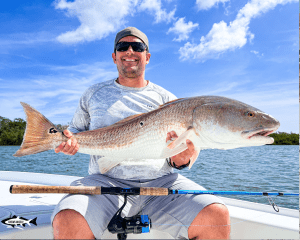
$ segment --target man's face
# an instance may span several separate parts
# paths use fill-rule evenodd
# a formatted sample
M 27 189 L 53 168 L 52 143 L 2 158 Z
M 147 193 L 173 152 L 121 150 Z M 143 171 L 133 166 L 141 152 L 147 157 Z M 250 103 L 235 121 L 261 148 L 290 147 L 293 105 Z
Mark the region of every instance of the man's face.
M 112 56 L 114 63 L 117 64 L 117 68 L 120 75 L 127 78 L 135 78 L 144 74 L 146 64 L 148 64 L 150 59 L 151 54 L 146 51 L 142 52 L 134 52 L 131 46 L 129 46 L 128 50 L 123 52 L 119 52 L 113 53 Z M 139 38 L 132 36 L 128 36 L 123 38 L 118 42 L 142 42 Z

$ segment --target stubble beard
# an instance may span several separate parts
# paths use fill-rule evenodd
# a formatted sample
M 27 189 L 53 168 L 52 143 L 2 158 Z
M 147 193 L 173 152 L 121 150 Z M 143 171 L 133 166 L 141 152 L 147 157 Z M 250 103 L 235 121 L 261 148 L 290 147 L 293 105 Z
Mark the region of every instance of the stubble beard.
M 129 68 L 123 65 L 124 66 L 117 66 L 118 70 L 120 74 L 121 75 L 127 78 L 136 78 L 142 75 L 144 70 L 141 66 L 134 66 L 133 68 Z

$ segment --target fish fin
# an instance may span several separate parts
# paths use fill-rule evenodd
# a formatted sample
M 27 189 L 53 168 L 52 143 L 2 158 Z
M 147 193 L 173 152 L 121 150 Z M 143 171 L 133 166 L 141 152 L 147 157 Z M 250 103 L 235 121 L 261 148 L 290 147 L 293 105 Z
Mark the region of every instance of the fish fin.
M 165 106 L 175 102 L 180 101 L 185 98 L 178 98 L 180 99 L 176 99 L 165 103 L 159 106 L 159 108 L 161 108 Z
M 37 226 L 36 219 L 37 221 L 37 217 L 35 217 L 35 218 L 29 221 L 31 223 Z
M 176 147 L 176 148 L 171 149 L 167 147 L 164 148 L 160 157 L 162 158 L 166 158 L 177 155 L 178 154 L 182 152 L 188 148 L 186 144 L 184 143 L 181 144 L 177 146 Z
M 51 136 L 55 134 L 57 135 L 61 135 L 63 140 L 62 133 L 45 117 L 39 112 L 33 108 L 29 105 L 21 102 L 21 106 L 22 105 L 26 114 L 26 119 L 27 121 L 25 133 L 23 137 L 23 141 L 20 149 L 12 156 L 19 157 L 27 155 L 34 154 L 45 151 L 55 148 L 52 142 L 53 136 Z
M 186 144 L 186 139 L 189 139 L 191 135 L 194 131 L 194 129 L 192 128 L 190 128 L 187 130 L 182 134 L 175 140 L 168 144 L 167 146 L 169 149 L 173 149 L 180 145 L 181 144 Z
M 25 227 L 25 223 L 20 225 L 23 227 Z M 29 224 L 28 222 L 29 226 L 31 225 Z
M 122 124 L 133 119 L 142 115 L 146 113 L 140 113 L 142 114 L 138 114 L 132 115 L 121 120 L 109 126 L 112 126 Z
M 16 217 L 18 216 L 14 215 L 10 218 L 18 218 Z
M 114 167 L 116 166 L 123 161 L 125 160 L 123 159 L 114 159 L 103 157 L 101 157 L 98 161 L 99 169 L 102 175 L 103 174 L 105 173 Z
M 175 140 L 170 143 L 170 141 L 167 142 L 165 147 L 162 152 L 161 157 L 164 158 L 170 157 L 178 154 L 181 152 L 182 152 L 188 148 L 186 144 L 186 140 L 189 139 L 190 139 L 192 142 L 195 135 L 194 132 L 194 128 L 190 128 L 187 130 L 182 134 Z
M 195 146 L 195 151 L 190 159 L 189 169 L 191 169 L 192 165 L 194 164 L 198 157 L 200 152 L 200 149 L 197 149 Z

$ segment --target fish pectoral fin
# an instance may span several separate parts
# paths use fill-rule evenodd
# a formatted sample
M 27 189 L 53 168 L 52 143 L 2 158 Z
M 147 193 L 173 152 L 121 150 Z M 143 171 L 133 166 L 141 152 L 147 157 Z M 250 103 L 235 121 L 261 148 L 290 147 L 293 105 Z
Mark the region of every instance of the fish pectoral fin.
M 102 174 L 106 173 L 108 171 L 119 164 L 123 161 L 125 160 L 123 159 L 113 159 L 105 157 L 101 157 L 98 161 L 99 169 L 101 173 Z
M 184 151 L 188 148 L 186 144 L 186 140 L 188 139 L 191 141 L 195 144 L 196 140 L 197 137 L 195 133 L 194 128 L 191 127 L 182 134 L 175 140 L 171 142 L 169 140 L 166 144 L 166 147 L 164 148 L 162 152 L 161 157 L 164 158 L 170 157 L 178 154 Z M 197 149 L 197 155 L 195 152 L 191 159 L 192 164 L 191 165 L 194 163 L 198 156 L 200 151 L 201 150 Z M 196 146 L 195 149 L 196 151 Z M 193 159 L 193 163 L 192 161 Z
M 169 144 L 166 146 L 170 149 L 173 149 L 177 147 L 182 144 L 186 144 L 186 140 L 189 139 L 190 139 L 191 135 L 194 133 L 194 129 L 192 128 L 190 128 L 187 130 L 182 134 L 175 140 L 170 143 L 168 142 Z
M 181 144 L 175 148 L 171 149 L 167 147 L 164 148 L 161 155 L 161 158 L 165 158 L 173 156 L 178 154 L 182 152 L 188 148 L 186 144 L 187 143 L 183 143 Z
M 191 169 L 192 165 L 194 164 L 198 157 L 200 152 L 200 148 L 199 150 L 196 146 L 194 150 L 195 150 L 195 151 L 190 159 L 189 169 Z

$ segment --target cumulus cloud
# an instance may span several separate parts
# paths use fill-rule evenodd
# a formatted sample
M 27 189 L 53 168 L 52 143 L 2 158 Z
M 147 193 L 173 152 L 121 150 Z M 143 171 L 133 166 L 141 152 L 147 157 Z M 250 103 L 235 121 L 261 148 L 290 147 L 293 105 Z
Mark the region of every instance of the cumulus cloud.
M 181 41 L 186 40 L 189 38 L 189 34 L 196 28 L 197 28 L 199 24 L 197 23 L 194 24 L 194 23 L 190 21 L 187 23 L 185 23 L 185 18 L 181 18 L 176 22 L 175 22 L 173 27 L 172 27 L 168 30 L 167 34 L 172 33 L 176 33 L 174 34 L 178 35 L 178 38 L 174 38 L 173 41 Z
M 58 0 L 55 5 L 56 9 L 66 10 L 68 16 L 73 16 L 77 17 L 81 24 L 76 30 L 66 32 L 57 37 L 57 41 L 64 43 L 74 43 L 86 41 L 91 41 L 97 39 L 101 39 L 107 36 L 111 33 L 114 32 L 123 25 L 125 24 L 125 16 L 132 14 L 132 8 L 136 1 L 132 0 L 122 1 L 124 0 L 76 0 L 72 2 L 68 2 L 65 0 Z
M 250 41 L 254 38 L 254 34 L 249 31 L 250 20 L 274 8 L 279 4 L 286 4 L 291 2 L 295 2 L 298 0 L 268 0 L 264 1 L 258 0 L 250 0 L 238 13 L 236 19 L 228 24 L 223 21 L 213 24 L 213 26 L 209 33 L 205 36 L 202 36 L 200 40 L 200 44 L 197 44 L 188 42 L 184 46 L 180 48 L 179 52 L 181 60 L 196 59 L 204 61 L 204 60 L 213 58 L 217 58 L 223 53 L 229 50 L 234 50 L 242 47 L 246 44 L 248 40 Z
M 162 5 L 161 0 L 142 0 L 138 8 L 139 10 L 144 11 L 149 11 L 153 14 L 155 15 L 155 22 L 157 23 L 165 21 L 168 23 L 172 20 L 174 20 L 174 16 L 176 9 L 176 8 L 169 13 L 167 13 L 165 9 L 162 9 Z
M 199 10 L 207 10 L 211 8 L 219 3 L 224 3 L 230 0 L 197 0 L 196 3 L 197 6 Z
M 163 10 L 161 0 L 83 0 L 76 0 L 72 2 L 65 0 L 56 0 L 55 4 L 55 8 L 65 11 L 68 17 L 77 17 L 81 25 L 75 30 L 69 31 L 58 36 L 57 40 L 62 43 L 75 43 L 87 41 L 91 41 L 104 38 L 118 30 L 126 24 L 126 17 L 131 16 L 138 11 L 146 11 L 155 16 L 155 21 L 156 23 L 164 21 L 169 22 L 174 19 L 175 9 L 169 13 L 164 9 Z

